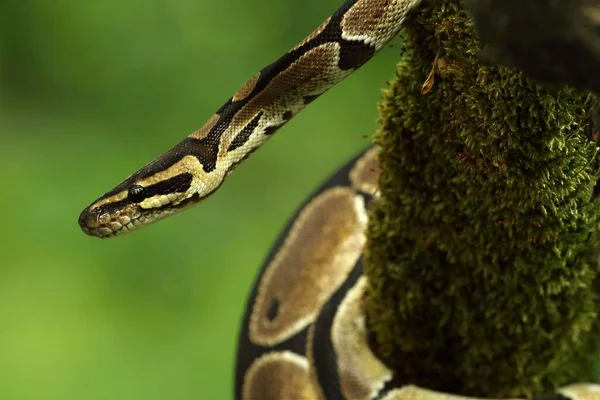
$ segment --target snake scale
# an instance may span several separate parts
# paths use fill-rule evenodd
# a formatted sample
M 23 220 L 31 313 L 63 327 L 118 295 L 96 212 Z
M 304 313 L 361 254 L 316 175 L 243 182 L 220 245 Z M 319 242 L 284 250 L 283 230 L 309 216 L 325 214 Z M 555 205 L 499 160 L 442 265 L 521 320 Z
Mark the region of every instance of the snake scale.
M 369 149 L 347 164 L 315 192 L 296 214 L 278 240 L 260 273 L 249 298 L 239 341 L 235 385 L 236 399 L 298 399 L 465 400 L 469 398 L 429 390 L 403 382 L 376 357 L 368 345 L 360 297 L 368 281 L 362 272 L 361 256 L 369 202 L 376 201 L 378 173 L 377 157 L 374 149 Z M 421 5 L 421 0 L 348 0 L 300 43 L 247 81 L 202 127 L 92 203 L 79 216 L 79 225 L 87 235 L 108 238 L 127 233 L 191 206 L 215 192 L 232 170 L 272 136 L 274 132 L 316 98 L 348 76 L 366 62 L 396 36 L 404 20 Z M 588 400 L 600 398 L 600 385 L 575 384 L 543 396 L 545 400 Z

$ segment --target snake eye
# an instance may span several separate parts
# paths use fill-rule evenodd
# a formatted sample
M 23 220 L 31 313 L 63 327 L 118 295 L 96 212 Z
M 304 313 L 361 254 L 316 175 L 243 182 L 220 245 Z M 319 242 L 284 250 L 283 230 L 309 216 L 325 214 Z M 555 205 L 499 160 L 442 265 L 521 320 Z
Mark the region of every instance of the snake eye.
M 139 203 L 143 201 L 146 198 L 145 193 L 145 188 L 142 186 L 138 185 L 134 185 L 129 189 L 128 194 L 128 199 L 133 202 L 135 203 Z

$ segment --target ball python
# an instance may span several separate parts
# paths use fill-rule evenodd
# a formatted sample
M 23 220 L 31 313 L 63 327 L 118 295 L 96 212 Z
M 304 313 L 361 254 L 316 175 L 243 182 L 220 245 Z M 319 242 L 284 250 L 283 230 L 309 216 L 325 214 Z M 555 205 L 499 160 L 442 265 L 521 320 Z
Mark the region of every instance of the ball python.
M 377 162 L 375 150 L 371 148 L 343 167 L 304 204 L 280 237 L 258 277 L 248 302 L 238 348 L 235 389 L 237 399 L 302 399 L 459 400 L 468 398 L 433 391 L 403 382 L 377 358 L 368 345 L 361 300 L 368 279 L 362 273 L 361 254 L 367 220 L 366 206 L 377 197 Z M 407 17 L 418 8 L 422 0 L 348 0 L 296 46 L 253 76 L 199 129 L 100 197 L 82 211 L 78 223 L 87 235 L 103 238 L 115 237 L 132 231 L 180 211 L 208 197 L 220 187 L 228 174 L 308 104 L 363 65 L 397 35 Z M 600 385 L 576 384 L 545 396 L 546 400 L 572 400 L 599 399 Z

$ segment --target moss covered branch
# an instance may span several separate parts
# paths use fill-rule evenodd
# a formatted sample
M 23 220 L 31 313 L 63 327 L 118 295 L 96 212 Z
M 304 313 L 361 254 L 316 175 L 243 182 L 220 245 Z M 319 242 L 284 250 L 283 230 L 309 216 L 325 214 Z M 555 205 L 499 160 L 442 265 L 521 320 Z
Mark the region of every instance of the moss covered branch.
M 596 277 L 595 249 L 599 202 L 591 198 L 596 177 L 597 146 L 591 140 L 591 111 L 596 102 L 595 97 L 572 89 L 541 87 L 515 70 L 481 65 L 477 58 L 479 46 L 470 21 L 457 0 L 441 0 L 424 5 L 407 28 L 405 43 L 407 51 L 381 106 L 382 129 L 376 140 L 381 149 L 381 199 L 371 212 L 365 268 L 371 284 L 366 300 L 369 327 L 377 353 L 406 381 L 431 388 L 470 395 L 489 396 L 518 396 L 551 390 L 559 385 L 591 378 L 591 364 L 598 348 L 598 339 L 590 333 L 597 317 L 592 281 Z M 424 81 L 434 84 L 422 94 Z

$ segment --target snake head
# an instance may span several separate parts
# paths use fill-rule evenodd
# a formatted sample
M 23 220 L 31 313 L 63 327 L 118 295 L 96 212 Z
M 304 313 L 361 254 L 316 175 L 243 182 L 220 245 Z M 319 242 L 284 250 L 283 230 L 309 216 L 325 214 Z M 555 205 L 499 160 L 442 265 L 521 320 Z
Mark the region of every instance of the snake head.
M 198 194 L 190 187 L 194 177 L 187 172 L 153 185 L 146 186 L 131 179 L 126 180 L 114 189 L 102 196 L 81 212 L 78 222 L 81 228 L 87 235 L 103 238 L 111 237 L 127 233 L 161 219 L 197 202 Z
M 142 168 L 113 189 L 100 197 L 82 211 L 78 221 L 83 232 L 91 236 L 106 238 L 122 235 L 154 222 L 186 208 L 213 193 L 219 185 L 223 178 L 205 172 L 197 157 L 190 155 L 182 155 L 174 149 Z

